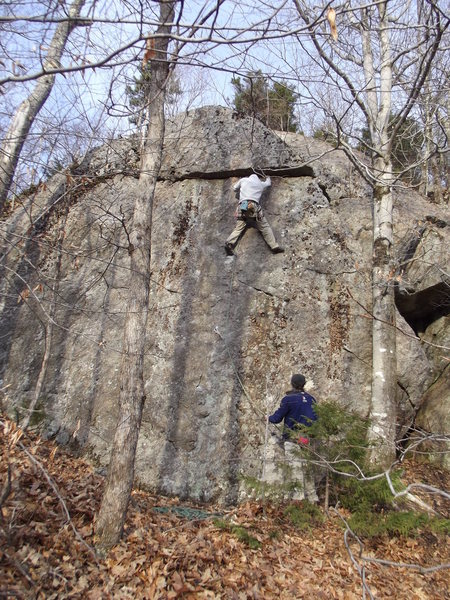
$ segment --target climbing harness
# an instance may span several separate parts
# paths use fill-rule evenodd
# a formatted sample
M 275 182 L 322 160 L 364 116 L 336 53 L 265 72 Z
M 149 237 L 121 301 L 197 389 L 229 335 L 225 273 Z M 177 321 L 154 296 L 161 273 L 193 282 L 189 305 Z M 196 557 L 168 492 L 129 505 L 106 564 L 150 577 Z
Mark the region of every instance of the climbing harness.
M 258 202 L 250 200 L 244 200 L 239 203 L 238 208 L 238 212 L 237 217 L 245 220 L 250 219 L 257 219 L 260 215 L 262 209 Z

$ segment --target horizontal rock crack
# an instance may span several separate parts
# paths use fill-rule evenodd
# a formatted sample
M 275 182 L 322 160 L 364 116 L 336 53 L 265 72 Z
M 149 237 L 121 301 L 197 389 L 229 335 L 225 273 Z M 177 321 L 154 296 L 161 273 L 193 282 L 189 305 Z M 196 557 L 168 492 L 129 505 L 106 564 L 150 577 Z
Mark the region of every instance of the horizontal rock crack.
M 176 182 L 191 179 L 200 179 L 207 180 L 226 179 L 234 177 L 242 178 L 250 175 L 256 171 L 246 168 L 236 169 L 206 172 L 202 171 L 192 172 L 177 176 L 165 175 L 160 174 L 159 178 L 160 182 L 166 180 Z M 273 177 L 315 177 L 314 170 L 309 166 L 303 166 L 270 168 L 264 169 L 263 173 L 258 173 Z

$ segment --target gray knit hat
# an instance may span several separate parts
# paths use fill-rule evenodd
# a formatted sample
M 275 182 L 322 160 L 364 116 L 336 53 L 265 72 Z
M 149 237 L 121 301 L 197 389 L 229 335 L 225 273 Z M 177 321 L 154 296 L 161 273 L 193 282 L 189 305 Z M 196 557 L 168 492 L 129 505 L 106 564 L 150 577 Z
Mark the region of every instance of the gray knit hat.
M 293 388 L 299 390 L 303 389 L 304 386 L 306 382 L 306 379 L 304 375 L 300 374 L 293 374 L 291 378 L 291 384 Z

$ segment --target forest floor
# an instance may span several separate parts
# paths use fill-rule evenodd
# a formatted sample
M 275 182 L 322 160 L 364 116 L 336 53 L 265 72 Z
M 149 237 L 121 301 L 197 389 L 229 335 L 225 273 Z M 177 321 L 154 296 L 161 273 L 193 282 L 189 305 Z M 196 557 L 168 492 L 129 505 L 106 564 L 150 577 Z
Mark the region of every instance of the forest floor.
M 294 525 L 285 505 L 250 501 L 232 509 L 215 506 L 197 506 L 139 491 L 133 492 L 122 541 L 104 558 L 96 557 L 93 547 L 93 521 L 100 502 L 104 481 L 88 462 L 70 455 L 54 444 L 30 434 L 24 434 L 3 416 L 0 421 L 3 433 L 0 437 L 0 598 L 43 599 L 81 598 L 90 600 L 125 599 L 273 599 L 324 599 L 393 598 L 397 600 L 450 599 L 449 565 L 450 561 L 448 540 L 445 536 L 422 532 L 413 537 L 390 537 L 386 535 L 362 541 L 362 548 L 352 537 L 345 541 L 343 519 L 335 512 L 303 531 Z M 428 464 L 410 462 L 405 465 L 405 479 L 420 481 L 448 490 L 449 474 L 432 468 Z M 444 563 L 447 569 L 427 570 Z M 363 580 L 367 587 L 364 597 Z

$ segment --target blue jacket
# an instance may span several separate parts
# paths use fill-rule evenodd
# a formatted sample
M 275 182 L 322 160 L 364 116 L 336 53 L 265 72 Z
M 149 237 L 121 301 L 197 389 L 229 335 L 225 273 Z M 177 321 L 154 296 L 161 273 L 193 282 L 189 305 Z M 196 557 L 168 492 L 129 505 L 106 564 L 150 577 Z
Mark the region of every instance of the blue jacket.
M 285 429 L 293 430 L 299 424 L 308 426 L 318 418 L 314 410 L 315 398 L 305 392 L 300 392 L 293 390 L 283 397 L 279 409 L 269 417 L 269 423 L 278 424 L 284 419 L 284 425 Z M 290 433 L 286 430 L 283 437 L 288 438 Z

